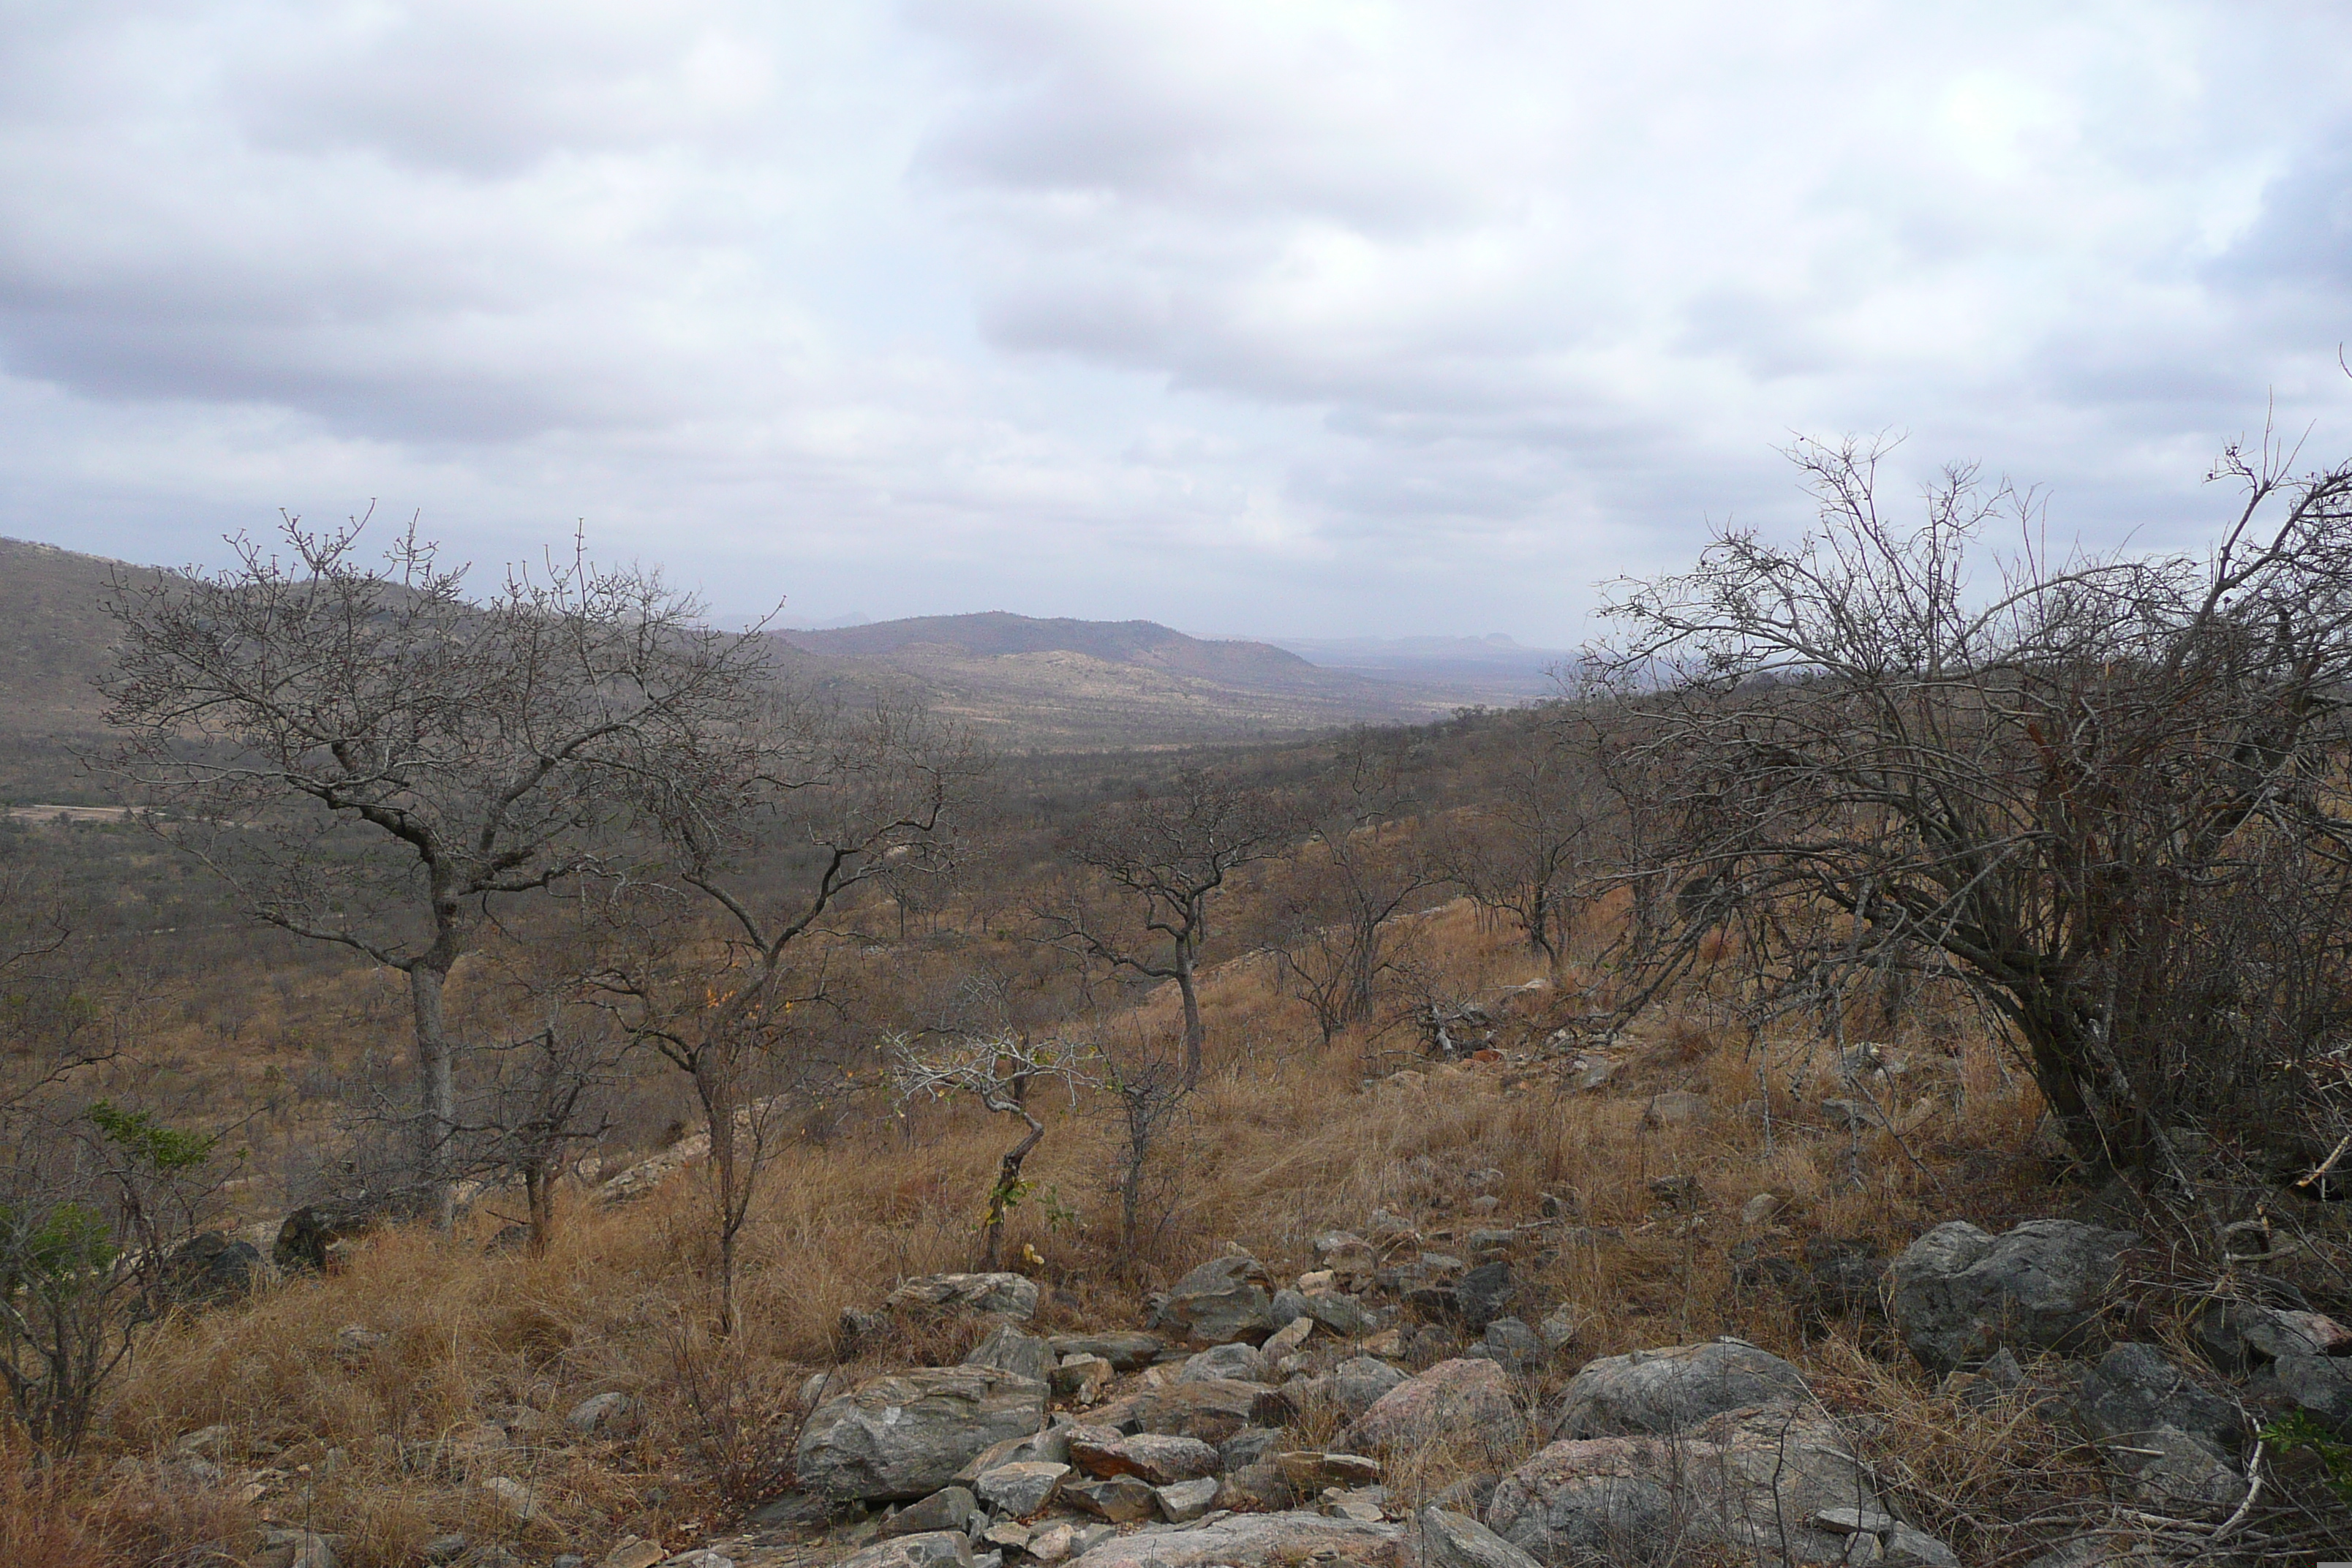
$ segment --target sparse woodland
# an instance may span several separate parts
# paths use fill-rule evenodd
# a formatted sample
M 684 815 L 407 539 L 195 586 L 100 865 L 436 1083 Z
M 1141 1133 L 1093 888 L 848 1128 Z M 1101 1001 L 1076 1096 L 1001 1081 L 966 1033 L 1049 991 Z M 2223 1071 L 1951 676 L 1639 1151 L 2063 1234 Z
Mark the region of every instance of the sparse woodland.
M 124 579 L 107 698 L 119 742 L 83 760 L 138 821 L 0 820 L 0 1563 L 18 1565 L 618 1562 L 625 1540 L 756 1563 L 832 1563 L 873 1542 L 883 1506 L 808 1496 L 811 1432 L 864 1379 L 956 1365 L 978 1345 L 1150 1331 L 1171 1349 L 1164 1367 L 1038 1364 L 1078 1425 L 1184 1365 L 1187 1276 L 1214 1259 L 1296 1311 L 1234 1336 L 1280 1408 L 1264 1451 L 1328 1460 L 1378 1445 L 1381 1497 L 1322 1495 L 1407 1527 L 1431 1563 L 1423 1505 L 1479 1520 L 1551 1563 L 1805 1562 L 1806 1521 L 1765 1543 L 1710 1535 L 1683 1498 L 1605 1552 L 1526 1500 L 1565 1439 L 1632 1441 L 1588 1412 L 1612 1357 L 1733 1337 L 1786 1364 L 1888 1524 L 1835 1535 L 1895 1563 L 1906 1531 L 1973 1564 L 2301 1561 L 2352 1553 L 2352 468 L 2305 472 L 2270 448 L 2224 458 L 2235 508 L 2196 557 L 2046 554 L 2029 500 L 1958 470 L 1915 511 L 1887 504 L 1864 447 L 1792 453 L 1822 503 L 1819 530 L 1796 544 L 1726 532 L 1684 574 L 1618 587 L 1602 636 L 1549 704 L 1247 746 L 999 755 L 917 701 L 800 689 L 758 635 L 719 635 L 651 574 L 572 566 L 482 584 L 413 539 L 299 531 L 215 580 Z M 2063 1331 L 1951 1352 L 1922 1322 L 1923 1239 L 2050 1219 L 2118 1241 Z M 1423 1374 L 1479 1352 L 1508 1394 L 1478 1433 L 1368 1426 L 1346 1379 Z M 2147 1347 L 2235 1424 L 2160 1458 L 2084 1388 L 2126 1365 L 2105 1346 Z M 1033 1315 L 887 1304 L 908 1281 L 994 1269 L 1036 1283 Z M 1042 1563 L 1048 1530 L 1001 1515 L 971 1552 Z M 1234 1454 L 1215 1496 L 1236 1518 L 1279 1509 Z

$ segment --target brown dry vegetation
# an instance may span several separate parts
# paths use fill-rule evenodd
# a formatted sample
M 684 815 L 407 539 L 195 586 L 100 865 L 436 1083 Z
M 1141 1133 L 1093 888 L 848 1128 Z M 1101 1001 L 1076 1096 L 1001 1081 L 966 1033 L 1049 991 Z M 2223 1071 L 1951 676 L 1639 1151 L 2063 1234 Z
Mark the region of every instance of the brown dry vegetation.
M 68 1475 L 9 1489 L 10 1562 L 77 1561 L 76 1533 L 107 1542 L 107 1561 L 171 1563 L 204 1540 L 236 1552 L 259 1517 L 338 1534 L 354 1568 L 411 1564 L 426 1537 L 453 1529 L 547 1554 L 566 1545 L 593 1552 L 625 1531 L 687 1544 L 717 1530 L 771 1487 L 804 1377 L 835 1367 L 842 1310 L 875 1307 L 898 1277 L 971 1265 L 975 1215 L 1009 1135 L 1002 1121 L 954 1106 L 892 1110 L 859 1100 L 824 1142 L 799 1142 L 774 1163 L 747 1238 L 743 1332 L 727 1343 L 709 1337 L 699 1173 L 689 1170 L 643 1203 L 607 1211 L 572 1189 L 554 1246 L 541 1258 L 484 1255 L 489 1212 L 448 1239 L 418 1229 L 382 1233 L 333 1275 L 280 1282 L 247 1305 L 184 1315 L 154 1335 L 110 1402 L 100 1438 Z M 1811 1318 L 1768 1279 L 1736 1267 L 1738 1248 L 1792 1254 L 1816 1234 L 1898 1248 L 1930 1223 L 1965 1215 L 1993 1226 L 2049 1205 L 2032 1145 L 2042 1111 L 2032 1089 L 1981 1038 L 1905 1038 L 1904 1105 L 1927 1107 L 1904 1140 L 1821 1126 L 1822 1065 L 1794 1046 L 1760 1062 L 1693 1005 L 1626 1043 L 1610 1093 L 1563 1096 L 1554 1069 L 1575 1042 L 1546 1047 L 1567 991 L 1544 992 L 1505 1024 L 1506 1062 L 1436 1065 L 1369 1079 L 1360 1031 L 1324 1047 L 1305 1009 L 1274 993 L 1270 964 L 1243 960 L 1209 976 L 1212 1072 L 1170 1156 L 1182 1170 L 1166 1226 L 1145 1257 L 1118 1256 L 1116 1203 L 1105 1190 L 1113 1130 L 1097 1096 L 1054 1103 L 1006 1241 L 1052 1287 L 1045 1319 L 1067 1327 L 1139 1323 L 1144 1292 L 1229 1240 L 1251 1248 L 1278 1274 L 1311 1266 L 1310 1237 L 1386 1209 L 1416 1221 L 1433 1250 L 1475 1226 L 1535 1220 L 1549 1201 L 1602 1238 L 1540 1258 L 1515 1309 L 1530 1321 L 1563 1306 L 1578 1325 L 1558 1367 L 1630 1349 L 1735 1332 L 1814 1367 L 1832 1405 L 1885 1411 L 1935 1442 L 1902 1445 L 1926 1491 L 1988 1500 L 2036 1468 L 2085 1474 L 2040 1423 L 1948 1421 L 1916 1371 L 1873 1357 L 1869 1322 Z M 1530 961 L 1458 903 L 1423 918 L 1423 944 L 1469 991 L 1535 979 Z M 166 1457 L 183 1436 L 218 1425 L 230 1476 L 254 1476 L 251 1502 L 200 1518 Z M 618 1441 L 574 1440 L 560 1417 L 586 1395 L 618 1388 L 642 1401 L 642 1426 Z M 847 1371 L 961 1352 L 951 1323 L 928 1342 L 866 1345 Z M 1423 1453 L 1391 1482 L 1405 1499 L 1433 1494 L 1458 1473 L 1447 1454 Z M 1703 1091 L 1713 1110 L 1703 1121 L 1656 1126 L 1649 1096 L 1668 1089 Z M 493 1469 L 530 1487 L 537 1515 L 521 1526 L 478 1484 Z M 1695 1213 L 1662 1206 L 1651 1179 L 1695 1175 L 1706 1196 Z M 1739 1206 L 1763 1190 L 1791 1200 L 1772 1226 L 1743 1228 Z M 1469 1210 L 1468 1173 L 1504 1173 L 1491 1217 Z M 1153 997 L 1126 1026 L 1172 1033 L 1172 1005 Z M 346 1328 L 383 1338 L 338 1347 Z

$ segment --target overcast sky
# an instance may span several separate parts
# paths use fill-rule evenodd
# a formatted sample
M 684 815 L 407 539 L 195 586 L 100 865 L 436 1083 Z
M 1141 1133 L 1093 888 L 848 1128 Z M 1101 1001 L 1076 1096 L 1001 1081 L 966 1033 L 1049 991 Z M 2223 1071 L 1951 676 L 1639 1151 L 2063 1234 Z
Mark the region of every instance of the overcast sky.
M 1914 476 L 1955 457 L 2048 486 L 2053 530 L 2161 545 L 2199 541 L 2226 499 L 2199 485 L 2218 444 L 2277 416 L 2326 458 L 2352 455 L 2352 9 L 2323 5 L 1396 4 L 641 1 L 0 0 L 0 532 L 165 564 L 221 559 L 223 532 L 378 506 L 487 564 L 584 529 L 598 553 L 660 562 L 729 614 L 788 597 L 787 624 L 997 608 L 1271 636 L 1504 632 L 1554 647 L 1577 638 L 1597 580 L 1685 560 L 1711 519 L 1793 530 L 1805 511 L 1774 448 L 1791 435 L 1899 428 Z

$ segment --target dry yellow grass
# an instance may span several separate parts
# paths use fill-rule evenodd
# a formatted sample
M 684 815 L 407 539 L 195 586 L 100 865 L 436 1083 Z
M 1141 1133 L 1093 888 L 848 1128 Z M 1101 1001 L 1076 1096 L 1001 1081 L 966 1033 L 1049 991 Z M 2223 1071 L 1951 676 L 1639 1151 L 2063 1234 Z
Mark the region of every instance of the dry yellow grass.
M 225 1426 L 224 1466 L 268 1483 L 252 1513 L 341 1534 L 351 1568 L 407 1565 L 427 1536 L 454 1528 L 547 1554 L 566 1546 L 594 1554 L 624 1531 L 690 1544 L 754 1493 L 786 1437 L 803 1378 L 834 1365 L 842 1310 L 875 1307 L 898 1277 L 972 1266 L 975 1215 L 1011 1131 L 975 1110 L 856 1104 L 824 1144 L 797 1143 L 774 1160 L 746 1240 L 742 1334 L 712 1341 L 701 1189 L 692 1171 L 641 1204 L 610 1212 L 567 1194 L 556 1244 L 544 1257 L 483 1256 L 480 1235 L 383 1234 L 333 1276 L 284 1281 L 245 1306 L 187 1315 L 153 1334 L 111 1403 L 72 1516 L 47 1492 L 21 1490 L 0 1530 L 69 1531 L 111 1517 L 115 1561 L 165 1561 L 124 1525 L 126 1477 L 163 1496 L 172 1445 L 200 1427 Z M 1916 1121 L 1906 1136 L 1823 1131 L 1817 1100 L 1837 1089 L 1813 1043 L 1780 1042 L 1762 1065 L 1696 1009 L 1627 1043 L 1612 1093 L 1562 1097 L 1547 1076 L 1508 1064 L 1442 1066 L 1367 1079 L 1376 1042 L 1350 1035 L 1324 1047 L 1303 1009 L 1273 992 L 1265 964 L 1238 962 L 1209 979 L 1212 1070 L 1176 1142 L 1180 1201 L 1147 1258 L 1121 1258 L 1107 1174 L 1117 1137 L 1103 1098 L 1055 1099 L 1006 1244 L 1048 1286 L 1049 1324 L 1129 1326 L 1142 1321 L 1142 1291 L 1233 1241 L 1284 1276 L 1311 1266 L 1311 1237 L 1328 1228 L 1364 1229 L 1376 1208 L 1414 1218 L 1438 1252 L 1472 1227 L 1535 1220 L 1548 1195 L 1596 1238 L 1523 1269 L 1523 1316 L 1565 1308 L 1577 1327 L 1564 1361 L 1734 1332 L 1860 1383 L 1885 1374 L 1843 1340 L 1813 1341 L 1786 1297 L 1740 1279 L 1739 1252 L 1792 1250 L 1808 1235 L 1858 1238 L 1889 1249 L 1956 1214 L 1998 1223 L 2021 1195 L 1961 1166 L 2011 1171 L 2040 1115 L 2030 1088 L 1975 1044 L 1901 1043 L 1917 1065 L 1895 1097 Z M 1423 919 L 1423 949 L 1472 990 L 1527 981 L 1539 969 L 1460 905 Z M 561 1421 L 579 1400 L 612 1389 L 635 1396 L 643 1419 L 625 1436 L 581 1441 Z M 1712 1113 L 1683 1125 L 1645 1119 L 1650 1094 L 1667 1089 L 1704 1091 Z M 1461 1469 L 1435 1454 L 1398 1475 L 1404 1492 L 1433 1496 Z M 498 1475 L 528 1487 L 534 1518 L 521 1524 L 480 1483 Z M 1763 1190 L 1790 1201 L 1773 1228 L 1742 1227 L 1739 1206 Z M 1695 1176 L 1705 1199 L 1695 1209 L 1663 1205 L 1652 1180 Z M 866 1346 L 849 1373 L 960 1344 Z M 1471 1209 L 1470 1172 L 1502 1172 L 1492 1215 Z M 1155 998 L 1122 1031 L 1169 1030 L 1168 1003 Z M 1549 1033 L 1541 1013 L 1508 1026 L 1514 1047 Z M 382 1339 L 338 1348 L 347 1327 Z

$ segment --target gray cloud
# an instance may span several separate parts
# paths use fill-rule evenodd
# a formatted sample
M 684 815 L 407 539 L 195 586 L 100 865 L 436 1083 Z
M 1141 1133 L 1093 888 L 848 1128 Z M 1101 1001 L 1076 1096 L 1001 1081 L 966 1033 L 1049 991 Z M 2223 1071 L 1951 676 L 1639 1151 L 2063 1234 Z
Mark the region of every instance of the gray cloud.
M 732 610 L 787 594 L 809 618 L 999 607 L 1302 633 L 1507 630 L 1551 643 L 1575 635 L 1593 579 L 1673 563 L 1712 516 L 1791 525 L 1802 511 L 1771 448 L 1792 432 L 1905 427 L 1917 473 L 1958 456 L 2051 485 L 2053 522 L 2110 538 L 2191 541 L 2216 503 L 2196 485 L 2213 447 L 2278 406 L 2344 446 L 2352 137 L 2340 115 L 2352 27 L 2329 8 L 1980 6 L 1943 13 L 1685 3 L 1628 8 L 1513 3 L 1147 5 L 1139 0 L 914 0 L 895 11 L 688 0 L 668 6 L 97 0 L 16 9 L 0 89 L 0 417 L 9 421 L 0 531 L 174 561 L 287 506 L 332 514 L 378 497 L 487 559 L 586 525 L 611 552 L 664 559 Z

